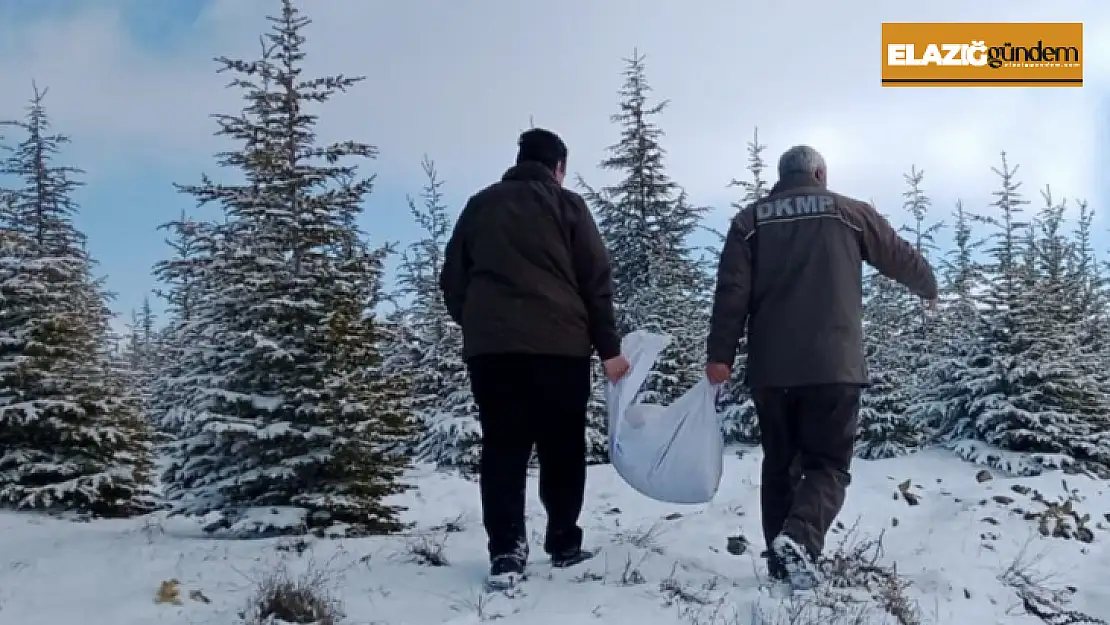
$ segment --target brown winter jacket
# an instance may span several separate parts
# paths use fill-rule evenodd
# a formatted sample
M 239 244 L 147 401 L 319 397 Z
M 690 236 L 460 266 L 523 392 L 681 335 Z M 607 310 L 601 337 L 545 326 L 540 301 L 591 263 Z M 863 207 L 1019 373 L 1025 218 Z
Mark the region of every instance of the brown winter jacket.
M 594 347 L 603 360 L 617 356 L 621 350 L 613 310 L 613 285 L 609 256 L 593 219 L 581 196 L 558 185 L 551 171 L 539 163 L 527 162 L 511 167 L 499 181 L 472 196 L 461 213 L 447 246 L 439 283 L 450 315 L 463 329 L 465 358 L 488 354 L 531 354 L 589 357 Z
M 800 386 L 839 383 L 867 385 L 868 379 L 862 340 L 862 262 L 867 262 L 884 275 L 901 283 L 923 299 L 937 298 L 936 277 L 926 260 L 869 204 L 833 193 L 811 176 L 780 179 L 766 198 L 743 209 L 732 221 L 720 259 L 707 345 L 709 362 L 733 364 L 746 324 L 748 332 L 747 385 L 752 388 Z

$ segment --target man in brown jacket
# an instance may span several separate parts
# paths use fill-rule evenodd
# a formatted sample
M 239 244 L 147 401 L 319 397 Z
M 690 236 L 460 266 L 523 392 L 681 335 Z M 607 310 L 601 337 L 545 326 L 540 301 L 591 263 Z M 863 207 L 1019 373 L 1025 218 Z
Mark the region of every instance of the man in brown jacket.
M 564 142 L 550 130 L 532 129 L 520 135 L 517 163 L 495 183 L 471 197 L 461 213 L 446 248 L 440 283 L 448 313 L 462 327 L 465 356 L 482 430 L 480 489 L 491 564 L 490 586 L 509 586 L 523 577 L 528 554 L 525 526 L 526 469 L 534 446 L 540 466 L 539 493 L 549 517 L 544 546 L 556 567 L 572 566 L 594 555 L 582 548 L 582 532 L 577 523 L 583 503 L 586 474 L 586 412 L 591 390 L 590 356 L 596 348 L 609 381 L 616 382 L 628 372 L 629 362 L 620 352 L 620 340 L 614 319 L 612 278 L 609 256 L 592 217 L 581 196 L 563 187 L 568 151 Z
M 771 576 L 801 589 L 813 588 L 819 581 L 816 565 L 828 531 L 844 502 L 857 427 L 861 388 L 869 383 L 862 342 L 862 263 L 866 262 L 934 306 L 938 291 L 935 276 L 927 261 L 871 205 L 827 191 L 827 171 L 823 156 L 808 146 L 795 146 L 783 154 L 778 164 L 779 180 L 767 197 L 743 209 L 732 221 L 720 259 L 708 342 L 707 376 L 714 385 L 727 381 L 746 324 L 748 336 L 747 384 L 751 389 L 762 435 L 763 458 L 761 492 L 762 521 Z

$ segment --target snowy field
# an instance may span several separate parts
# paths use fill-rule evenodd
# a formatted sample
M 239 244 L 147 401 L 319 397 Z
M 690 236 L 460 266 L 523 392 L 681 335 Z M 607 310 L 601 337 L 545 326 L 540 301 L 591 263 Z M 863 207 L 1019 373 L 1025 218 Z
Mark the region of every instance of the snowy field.
M 830 554 L 843 541 L 878 558 L 842 558 L 832 579 L 855 588 L 830 588 L 786 598 L 760 588 L 762 571 L 758 510 L 758 451 L 729 454 L 722 491 L 710 506 L 679 507 L 651 502 L 631 491 L 607 466 L 592 469 L 584 522 L 589 543 L 602 551 L 594 560 L 568 570 L 553 571 L 544 564 L 538 531 L 544 525 L 533 482 L 530 486 L 530 521 L 535 543 L 530 578 L 515 597 L 482 592 L 486 562 L 476 483 L 429 471 L 415 476 L 420 490 L 404 496 L 415 528 L 404 536 L 348 540 L 288 539 L 241 541 L 204 539 L 188 521 L 160 518 L 76 523 L 27 514 L 0 514 L 0 623 L 15 625 L 230 625 L 251 618 L 252 595 L 269 580 L 306 581 L 342 605 L 343 623 L 405 625 L 478 623 L 484 620 L 533 625 L 595 623 L 677 624 L 908 623 L 1038 624 L 1046 621 L 1028 614 L 1021 593 L 1036 610 L 1049 610 L 1044 604 L 1071 600 L 1066 609 L 1110 620 L 1110 536 L 1106 532 L 1110 501 L 1103 482 L 1055 473 L 1023 478 L 990 475 L 939 450 L 886 461 L 858 461 L 841 528 L 830 539 Z M 740 556 L 729 553 L 725 543 L 738 532 L 752 543 Z M 895 565 L 909 588 L 883 581 L 883 570 Z M 1100 623 L 1075 617 L 1054 623 Z

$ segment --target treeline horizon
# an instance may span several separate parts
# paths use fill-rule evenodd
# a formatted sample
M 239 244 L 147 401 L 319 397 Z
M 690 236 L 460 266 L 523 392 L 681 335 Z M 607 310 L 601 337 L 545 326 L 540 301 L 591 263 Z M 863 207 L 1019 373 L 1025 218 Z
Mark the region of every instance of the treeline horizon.
M 961 208 L 974 212 L 989 210 L 990 205 L 986 197 L 974 204 L 969 204 L 957 193 L 947 208 L 932 208 L 939 216 L 935 239 L 941 239 L 946 233 L 954 237 L 952 221 Z M 153 302 L 144 302 L 140 307 L 130 306 L 122 308 L 112 307 L 115 319 L 126 322 L 129 318 L 133 319 L 142 312 L 142 308 L 148 307 L 161 324 L 161 314 L 165 311 L 164 306 L 160 306 L 161 300 L 157 295 L 159 286 L 156 282 L 142 292 L 144 300 L 153 298 Z M 761 170 L 758 175 L 770 185 L 778 178 L 774 170 L 775 158 L 768 160 L 766 156 L 767 144 L 761 142 L 758 124 L 754 126 L 753 138 L 746 140 L 747 159 L 751 161 L 753 147 L 758 148 Z M 913 217 L 905 202 L 900 206 L 895 203 L 875 203 L 868 194 L 854 194 L 855 198 L 872 202 L 895 226 L 901 228 L 907 225 Z M 455 208 L 452 215 L 456 215 L 467 197 L 479 189 L 452 188 L 449 182 L 437 178 L 440 196 L 451 195 Z M 706 212 L 716 213 L 712 221 L 718 221 L 721 227 L 725 229 L 736 211 L 743 207 L 739 200 L 733 200 L 727 206 L 713 205 L 705 205 Z M 37 82 L 32 83 L 32 95 L 29 99 L 30 107 L 40 107 L 44 116 L 48 108 L 44 101 L 50 85 L 40 88 Z M 0 154 L 12 148 L 4 142 L 4 127 L 26 130 L 24 121 L 0 117 Z M 1074 218 L 1080 218 L 1079 212 L 1088 206 L 1088 201 L 1080 196 L 1070 195 L 1064 200 L 1068 212 L 1075 213 Z M 697 239 L 704 237 L 706 241 L 712 241 L 721 234 L 719 228 L 703 224 L 694 235 Z M 584 191 L 582 174 L 576 171 L 573 178 L 568 174 L 567 187 L 580 193 Z M 74 178 L 73 183 L 76 189 L 86 186 L 77 178 L 85 172 L 78 166 L 63 166 Z M 916 163 L 910 163 L 909 167 L 902 175 L 904 180 L 921 175 L 929 168 L 919 168 Z M 426 153 L 420 165 L 426 177 L 428 167 L 436 168 L 441 161 Z M 60 147 L 71 142 L 71 136 L 60 132 L 57 149 L 50 155 L 64 157 Z M 399 239 L 381 241 L 398 250 L 402 250 L 414 241 Z M 4 189 L 3 181 L 5 176 L 19 175 L 20 173 L 0 167 L 0 190 Z M 210 218 L 193 217 L 188 209 L 180 209 L 180 219 L 195 219 L 203 221 Z M 166 227 L 176 220 L 171 220 L 156 227 L 150 234 L 156 236 L 163 233 Z M 723 182 L 722 188 L 738 188 L 740 180 L 735 178 Z M 662 113 L 674 98 L 665 98 L 655 112 Z M 981 234 L 984 224 L 980 219 L 973 224 L 973 233 Z M 405 194 L 407 204 L 404 208 L 411 210 L 414 193 L 410 192 Z M 929 193 L 929 189 L 938 187 L 930 184 L 931 180 L 926 175 L 923 193 Z M 387 266 L 396 262 L 399 254 L 391 254 L 386 261 Z M 172 251 L 172 243 L 162 237 L 162 244 L 167 251 Z M 748 175 L 752 175 L 750 163 L 744 167 L 738 160 L 738 168 L 745 169 Z M 381 206 L 381 210 L 395 210 L 403 207 L 391 205 Z M 997 165 L 983 165 L 984 173 L 993 171 Z M 396 302 L 388 301 L 382 303 L 388 308 L 399 306 Z M 832 184 L 831 190 L 852 194 Z M 1043 187 L 1038 187 L 1038 192 L 1050 189 L 1050 183 L 1046 183 Z M 602 172 L 605 168 L 599 165 L 594 167 L 593 173 Z M 387 281 L 392 282 L 396 277 L 396 266 L 394 270 Z M 178 187 L 183 183 L 167 181 L 167 185 Z M 529 116 L 530 127 L 536 127 L 533 119 Z M 1110 234 L 1110 226 L 1099 231 Z M 111 273 L 99 276 L 104 279 L 110 279 Z M 634 57 L 643 60 L 644 56 L 634 53 Z M 939 186 L 950 192 L 954 190 L 950 187 Z M 660 131 L 660 139 L 665 138 L 665 132 Z M 381 155 L 374 147 L 375 158 Z M 783 146 L 775 155 L 790 146 Z M 451 193 L 443 193 L 444 187 Z M 408 226 L 420 226 L 414 222 Z M 373 176 L 377 180 L 378 174 L 374 172 Z M 999 155 L 1005 155 L 1006 151 L 1001 151 Z M 1110 250 L 1110 239 L 1106 245 Z M 975 195 L 983 195 L 982 190 Z M 218 113 L 214 116 L 219 117 L 223 113 Z M 558 128 L 551 129 L 559 133 Z M 208 176 L 205 172 L 200 176 Z M 1097 212 L 1094 217 L 1099 217 Z
M 931 212 L 935 211 L 938 215 L 937 228 L 934 239 L 940 241 L 947 239 L 947 245 L 938 244 L 932 252 L 949 250 L 955 243 L 955 227 L 952 222 L 957 219 L 961 210 L 970 215 L 976 206 L 985 216 L 989 216 L 992 206 L 988 198 L 980 198 L 980 202 L 971 205 L 960 196 L 937 209 L 930 199 Z M 434 172 L 436 185 L 441 199 L 449 195 L 453 198 L 446 206 L 453 207 L 451 214 L 452 219 L 456 217 L 467 197 L 481 189 L 481 186 L 468 190 L 462 188 L 451 189 L 450 181 L 441 179 L 438 173 L 439 160 L 426 154 L 420 165 L 426 178 L 430 167 Z M 832 184 L 830 190 L 868 201 L 904 235 L 914 216 L 903 194 L 901 205 L 894 203 L 886 204 L 878 203 L 864 195 L 847 193 Z M 711 243 L 721 236 L 723 230 L 744 205 L 739 200 L 730 202 L 724 207 L 713 205 L 705 205 L 709 213 L 715 213 L 713 221 L 718 221 L 721 228 L 705 225 L 692 236 Z M 1100 214 L 1090 207 L 1090 202 L 1081 195 L 1068 195 L 1058 199 L 1065 206 L 1065 221 L 1073 225 L 1083 218 L 1084 211 L 1090 211 L 1092 224 L 1097 222 Z M 418 240 L 420 235 L 418 231 L 410 241 L 395 238 L 382 241 L 399 251 L 386 258 L 386 265 L 394 265 L 388 277 L 396 281 L 400 252 Z M 922 177 L 918 182 L 919 189 L 914 193 L 931 194 L 927 169 L 912 164 L 902 176 L 904 183 L 913 178 Z M 412 208 L 427 191 L 426 187 L 415 194 L 407 193 L 404 206 L 390 204 L 387 208 L 412 212 Z M 753 139 L 748 140 L 745 147 L 750 160 L 753 147 L 758 148 L 761 160 L 769 145 L 759 142 L 759 126 L 754 126 Z M 982 219 L 974 219 L 972 225 L 972 235 L 981 238 L 987 236 L 988 223 Z M 769 178 L 761 179 L 768 189 L 777 180 L 774 161 L 762 165 L 764 171 L 770 170 Z M 113 309 L 115 316 L 121 320 L 141 312 L 140 308 L 130 307 L 126 309 Z M 1105 246 L 1110 256 L 1110 224 L 1097 232 L 1108 235 Z M 582 193 L 586 188 L 568 179 L 567 188 Z M 387 312 L 402 305 L 391 299 L 383 303 Z M 748 181 L 733 178 L 727 182 L 726 188 L 741 187 L 739 183 Z M 1050 182 L 1036 189 L 1038 195 L 1047 192 L 1052 194 Z M 983 165 L 984 174 L 995 172 L 997 165 Z M 936 263 L 938 259 L 931 256 L 929 260 L 935 271 L 943 268 Z M 157 294 L 158 286 L 152 286 L 143 297 Z M 160 319 L 161 307 L 152 307 L 155 317 Z M 999 154 L 1000 159 L 1009 157 L 1010 153 L 1002 149 Z M 162 243 L 167 250 L 172 250 L 172 245 L 163 239 Z M 419 224 L 413 219 L 408 225 L 419 229 Z M 188 215 L 188 211 L 183 211 L 182 216 Z M 443 193 L 445 188 L 453 192 Z M 984 254 L 980 249 L 975 254 Z M 1017 162 L 1015 171 L 1021 166 Z M 160 226 L 154 232 L 162 231 Z M 985 195 L 981 191 L 975 195 Z M 110 274 L 103 274 L 107 279 Z M 750 174 L 750 169 L 744 168 Z

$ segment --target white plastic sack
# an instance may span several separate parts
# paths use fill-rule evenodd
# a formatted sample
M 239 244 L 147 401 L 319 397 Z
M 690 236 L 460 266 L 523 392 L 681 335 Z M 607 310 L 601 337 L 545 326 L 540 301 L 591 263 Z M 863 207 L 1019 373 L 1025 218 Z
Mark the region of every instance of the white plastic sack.
M 719 418 L 715 408 L 715 390 L 705 377 L 669 407 L 632 403 L 662 351 L 671 340 L 668 336 L 638 330 L 623 338 L 622 349 L 632 364 L 629 374 L 615 385 L 608 384 L 608 404 L 610 460 L 618 474 L 633 488 L 649 498 L 672 504 L 699 504 L 709 502 L 718 490 L 723 468 L 723 440 Z

